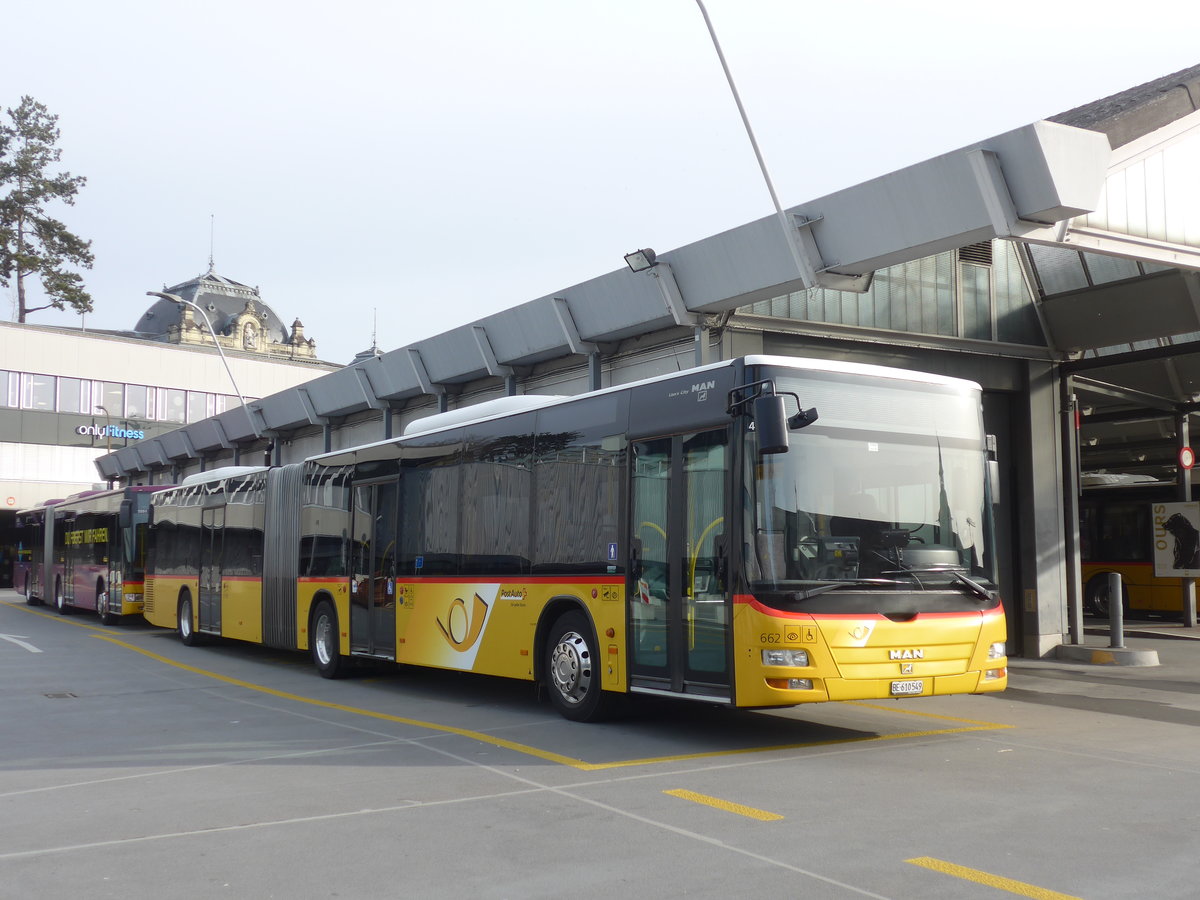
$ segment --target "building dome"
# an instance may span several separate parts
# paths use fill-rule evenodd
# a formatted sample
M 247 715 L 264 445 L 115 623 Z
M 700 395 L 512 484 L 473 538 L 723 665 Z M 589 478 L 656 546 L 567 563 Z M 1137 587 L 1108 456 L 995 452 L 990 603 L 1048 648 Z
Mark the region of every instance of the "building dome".
M 164 288 L 164 292 L 177 295 L 196 304 L 204 310 L 216 332 L 224 336 L 232 336 L 236 321 L 248 312 L 258 319 L 258 327 L 265 344 L 291 344 L 291 335 L 278 315 L 262 300 L 258 290 L 217 274 L 211 267 L 207 273 L 175 286 Z M 168 340 L 172 328 L 178 329 L 184 322 L 185 308 L 168 300 L 158 299 L 138 320 L 134 330 L 143 336 L 157 336 L 162 340 Z M 197 323 L 204 327 L 198 316 Z

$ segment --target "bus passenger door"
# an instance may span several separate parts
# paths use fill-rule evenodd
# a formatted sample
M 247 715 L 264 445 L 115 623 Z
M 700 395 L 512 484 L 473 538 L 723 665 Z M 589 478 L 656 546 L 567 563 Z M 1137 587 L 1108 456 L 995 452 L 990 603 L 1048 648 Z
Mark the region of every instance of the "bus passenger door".
M 353 490 L 352 532 L 354 536 L 352 570 L 350 626 L 352 651 L 369 655 L 394 659 L 396 650 L 396 577 L 398 480 L 369 484 L 357 484 Z
M 221 616 L 222 551 L 226 508 L 222 505 L 203 509 L 201 513 L 198 596 L 197 601 L 198 631 L 220 634 Z
M 55 528 L 56 534 L 56 542 L 60 547 L 62 571 L 60 588 L 64 599 L 69 605 L 73 605 L 75 600 L 75 565 L 76 547 L 72 542 L 76 537 L 72 534 L 76 529 L 75 519 L 56 516 Z
M 633 581 L 628 592 L 630 652 L 632 687 L 716 697 L 730 697 L 728 650 L 731 602 L 721 556 L 725 544 L 727 431 L 720 430 L 634 442 L 632 460 L 631 534 L 635 557 L 631 570 Z

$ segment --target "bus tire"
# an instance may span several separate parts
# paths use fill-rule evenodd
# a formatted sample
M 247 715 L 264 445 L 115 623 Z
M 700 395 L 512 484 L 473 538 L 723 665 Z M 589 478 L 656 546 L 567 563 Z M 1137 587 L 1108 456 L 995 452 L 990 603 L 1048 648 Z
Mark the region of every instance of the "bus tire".
M 61 580 L 56 578 L 54 600 L 56 612 L 60 615 L 67 615 L 71 611 L 66 601 L 62 587 Z
M 545 647 L 545 680 L 551 703 L 559 713 L 569 720 L 585 722 L 599 721 L 610 713 L 612 697 L 601 689 L 601 661 L 598 651 L 598 645 L 587 617 L 577 609 L 562 614 L 550 629 Z
M 109 608 L 109 598 L 104 583 L 103 579 L 98 579 L 96 588 L 97 613 L 101 624 L 108 626 L 115 624 L 118 617 L 113 615 Z
M 1108 618 L 1110 614 L 1110 594 L 1107 574 L 1102 573 L 1092 577 L 1088 582 L 1085 593 L 1085 602 L 1094 614 L 1103 618 Z M 1129 603 L 1128 586 L 1122 581 L 1122 608 L 1123 614 L 1128 614 L 1130 608 Z
M 25 576 L 24 593 L 25 601 L 28 606 L 34 606 L 39 605 L 39 600 L 33 595 L 32 586 L 32 578 L 27 572 Z
M 321 600 L 313 609 L 310 621 L 310 651 L 313 663 L 319 674 L 325 678 L 340 678 L 346 674 L 347 663 L 340 653 L 337 613 L 332 603 L 327 600 Z
M 177 609 L 177 625 L 176 630 L 183 646 L 196 646 L 199 642 L 199 636 L 194 628 L 192 600 L 189 592 L 185 591 L 181 596 Z

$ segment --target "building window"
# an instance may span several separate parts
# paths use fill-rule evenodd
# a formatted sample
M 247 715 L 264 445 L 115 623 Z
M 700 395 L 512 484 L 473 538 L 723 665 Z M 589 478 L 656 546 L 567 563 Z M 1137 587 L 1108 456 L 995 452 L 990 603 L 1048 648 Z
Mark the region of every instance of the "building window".
M 211 416 L 214 412 L 214 396 L 206 392 L 196 392 L 190 391 L 187 395 L 187 422 L 198 422 Z
M 142 419 L 153 419 L 155 415 L 155 389 L 142 385 L 126 385 L 126 399 L 125 416 Z
M 21 373 L 21 409 L 53 411 L 55 407 L 55 376 L 27 373 Z
M 0 370 L 0 407 L 17 407 L 19 404 L 17 394 L 17 389 L 18 381 L 16 373 Z
M 120 383 L 95 381 L 93 385 L 93 412 L 107 411 L 108 415 L 114 417 L 119 417 L 123 415 L 125 390 L 124 384 Z
M 992 340 L 991 289 L 991 267 L 962 262 L 960 266 L 963 320 L 962 337 L 983 340 Z
M 185 420 L 185 412 L 186 392 L 180 389 L 161 388 L 157 389 L 158 402 L 157 418 L 161 421 L 182 424 Z
M 81 379 L 66 377 L 58 377 L 58 400 L 57 409 L 61 412 L 86 414 L 91 412 L 88 393 L 84 390 L 90 391 L 90 383 Z

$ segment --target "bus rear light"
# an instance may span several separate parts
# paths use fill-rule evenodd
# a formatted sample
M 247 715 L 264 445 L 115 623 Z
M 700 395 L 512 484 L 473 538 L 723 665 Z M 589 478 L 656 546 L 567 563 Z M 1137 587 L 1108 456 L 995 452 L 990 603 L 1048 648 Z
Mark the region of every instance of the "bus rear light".
M 1006 642 L 996 642 L 989 645 L 988 655 L 988 659 L 992 660 L 997 659 L 1001 659 L 1006 657 Z
M 813 690 L 813 683 L 811 679 L 790 678 L 767 678 L 766 682 L 769 687 L 782 690 Z
M 1001 679 L 1006 677 L 1007 673 L 1007 667 L 1002 667 L 1000 668 L 986 670 L 984 674 L 984 680 L 988 681 Z
M 808 651 L 801 649 L 763 649 L 762 654 L 763 665 L 772 666 L 805 667 L 809 665 Z

